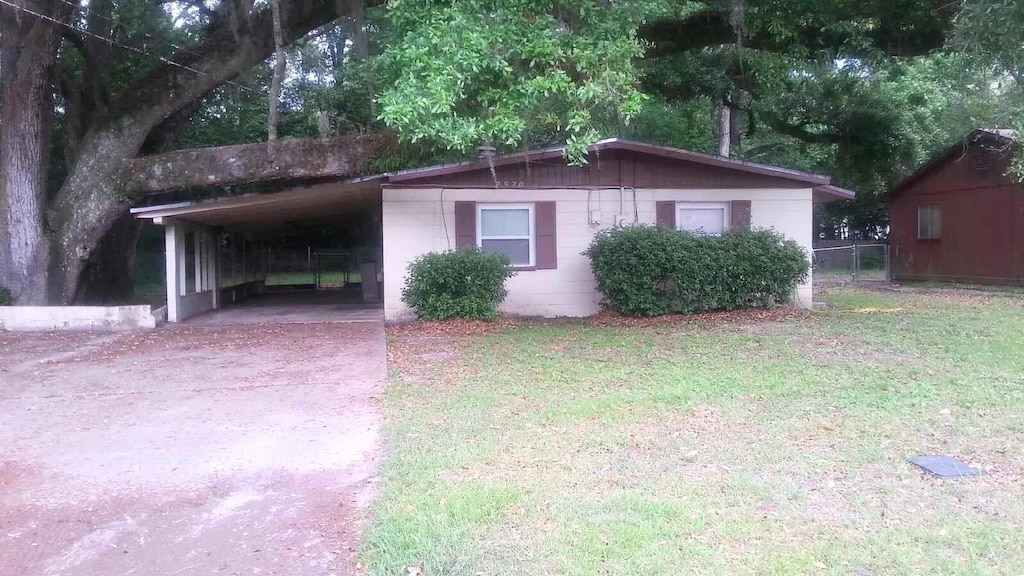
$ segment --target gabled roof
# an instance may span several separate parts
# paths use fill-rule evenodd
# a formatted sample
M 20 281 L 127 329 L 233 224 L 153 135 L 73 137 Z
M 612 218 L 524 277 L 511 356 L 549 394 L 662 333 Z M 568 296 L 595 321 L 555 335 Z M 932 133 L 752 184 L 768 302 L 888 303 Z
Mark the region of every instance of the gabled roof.
M 717 167 L 738 170 L 751 173 L 790 179 L 817 185 L 828 185 L 829 177 L 767 165 L 634 141 L 620 138 L 612 138 L 599 141 L 589 147 L 589 152 L 599 152 L 603 150 L 626 150 L 665 158 L 681 160 Z M 528 161 L 548 159 L 562 156 L 566 147 L 550 148 L 495 156 L 491 159 L 481 159 L 400 171 L 386 174 L 390 182 L 394 183 L 427 177 L 466 172 Z
M 902 180 L 891 189 L 890 196 L 902 192 L 926 176 L 950 162 L 960 158 L 964 155 L 972 144 L 980 142 L 1004 148 L 1015 144 L 1019 141 L 1019 136 L 1016 130 L 1002 129 L 976 129 L 944 151 L 933 158 L 913 173 Z
M 807 185 L 814 189 L 815 201 L 846 200 L 856 197 L 854 192 L 830 185 L 830 177 L 768 165 L 635 141 L 621 138 L 612 138 L 599 141 L 589 147 L 589 152 L 596 154 L 606 150 L 628 151 L 656 157 L 687 162 L 746 173 L 783 179 Z M 388 183 L 410 183 L 437 177 L 459 174 L 511 165 L 562 157 L 566 147 L 553 147 L 544 149 L 501 155 L 486 159 L 478 159 L 388 173 L 384 175 Z

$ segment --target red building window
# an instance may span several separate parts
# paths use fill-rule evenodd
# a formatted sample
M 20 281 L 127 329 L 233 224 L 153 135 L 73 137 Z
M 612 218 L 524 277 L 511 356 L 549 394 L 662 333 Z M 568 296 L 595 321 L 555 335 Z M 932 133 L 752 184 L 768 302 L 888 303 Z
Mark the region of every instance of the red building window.
M 931 206 L 920 206 L 918 209 L 918 239 L 924 240 L 927 239 L 937 239 L 941 238 L 941 207 L 933 205 Z

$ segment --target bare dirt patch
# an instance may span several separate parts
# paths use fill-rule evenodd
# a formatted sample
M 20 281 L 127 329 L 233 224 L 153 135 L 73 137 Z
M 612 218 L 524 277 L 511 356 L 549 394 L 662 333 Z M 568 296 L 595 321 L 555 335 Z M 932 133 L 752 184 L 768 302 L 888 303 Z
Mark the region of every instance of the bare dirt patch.
M 216 573 L 347 574 L 377 485 L 381 388 L 385 370 L 384 337 L 380 323 L 269 325 L 215 328 L 182 326 L 126 335 L 0 333 L 0 523 L 0 574 L 159 574 L 194 575 Z

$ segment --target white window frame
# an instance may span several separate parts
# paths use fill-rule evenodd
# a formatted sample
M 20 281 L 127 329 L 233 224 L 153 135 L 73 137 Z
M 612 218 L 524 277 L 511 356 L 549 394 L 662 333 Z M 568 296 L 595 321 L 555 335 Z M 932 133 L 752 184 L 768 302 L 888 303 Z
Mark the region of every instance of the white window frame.
M 917 240 L 939 240 L 942 236 L 942 209 L 940 205 L 934 204 L 929 204 L 925 205 L 919 205 L 917 209 Z M 922 224 L 925 223 L 922 217 L 925 213 L 929 213 L 937 215 L 937 226 L 934 217 L 928 222 L 928 230 L 922 230 Z
M 520 240 L 527 239 L 529 243 L 529 264 L 512 264 L 512 268 L 532 268 L 536 266 L 536 236 L 535 203 L 476 203 L 476 246 L 482 249 L 483 240 Z M 528 210 L 529 236 L 518 235 L 490 236 L 484 236 L 482 229 L 482 213 L 486 210 Z
M 681 214 L 683 210 L 722 210 L 723 216 L 723 221 L 722 230 L 727 232 L 730 228 L 730 214 L 731 204 L 728 202 L 676 202 L 675 210 L 676 230 L 686 230 L 681 226 L 682 220 Z M 705 233 L 704 234 L 717 236 L 717 233 Z M 694 233 L 700 233 L 696 231 L 690 231 Z

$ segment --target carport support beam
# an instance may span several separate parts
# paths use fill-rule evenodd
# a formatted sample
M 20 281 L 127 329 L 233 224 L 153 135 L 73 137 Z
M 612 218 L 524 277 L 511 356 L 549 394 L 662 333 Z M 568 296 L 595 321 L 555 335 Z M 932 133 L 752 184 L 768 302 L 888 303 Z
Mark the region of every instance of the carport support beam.
M 220 243 L 221 233 L 218 229 L 214 228 L 209 230 L 210 239 L 209 246 L 209 260 L 208 264 L 210 277 L 210 284 L 213 291 L 213 308 L 216 310 L 222 307 L 220 287 Z
M 166 274 L 167 320 L 172 323 L 181 321 L 180 313 L 181 309 L 180 302 L 181 295 L 184 291 L 184 285 L 185 277 L 184 272 L 185 258 L 184 241 L 184 227 L 169 219 L 162 219 L 162 223 L 165 227 L 165 254 Z

